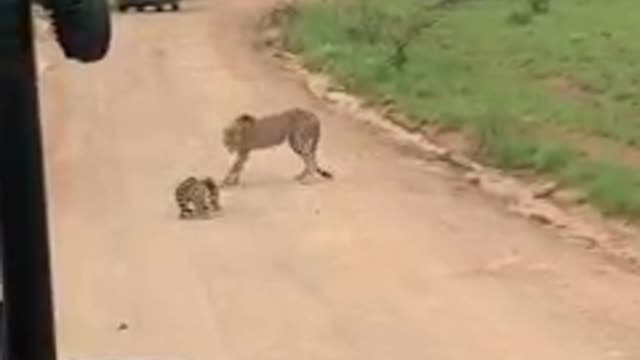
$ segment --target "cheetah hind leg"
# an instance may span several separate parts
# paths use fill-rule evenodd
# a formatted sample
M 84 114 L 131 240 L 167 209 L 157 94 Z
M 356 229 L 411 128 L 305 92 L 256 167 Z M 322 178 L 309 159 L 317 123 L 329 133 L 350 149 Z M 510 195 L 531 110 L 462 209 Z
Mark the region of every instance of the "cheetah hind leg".
M 309 185 L 317 181 L 318 169 L 315 153 L 317 146 L 317 139 L 307 140 L 300 134 L 296 133 L 291 135 L 290 135 L 288 139 L 291 149 L 300 157 L 304 164 L 302 172 L 294 176 L 294 180 L 304 185 Z
M 309 171 L 309 170 L 305 168 L 301 173 L 296 175 L 294 178 L 294 180 L 303 185 L 311 185 L 316 183 L 320 181 L 321 179 L 316 172 L 312 171 Z
M 304 167 L 302 171 L 298 174 L 294 176 L 294 180 L 304 185 L 312 184 L 316 178 L 315 173 L 313 169 L 313 161 L 308 158 L 307 156 L 301 155 L 304 162 Z
M 306 165 L 303 170 L 299 173 L 294 176 L 294 180 L 295 180 L 299 182 L 303 182 L 308 181 L 312 174 L 307 167 Z
M 323 179 L 332 179 L 333 177 L 332 173 L 320 168 L 317 163 L 315 153 L 312 152 L 307 154 L 302 154 L 300 155 L 304 163 L 304 168 L 301 173 L 295 176 L 295 180 L 304 185 L 310 185 L 319 182 Z

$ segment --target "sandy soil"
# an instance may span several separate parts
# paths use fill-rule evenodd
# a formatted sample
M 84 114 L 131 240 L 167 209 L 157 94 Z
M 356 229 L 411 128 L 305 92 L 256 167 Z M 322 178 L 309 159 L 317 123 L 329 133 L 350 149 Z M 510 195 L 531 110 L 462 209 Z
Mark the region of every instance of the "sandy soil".
M 189 0 L 181 13 L 114 14 L 115 38 L 109 59 L 94 65 L 79 65 L 64 61 L 45 44 L 44 51 L 50 53 L 41 78 L 51 205 L 59 345 L 62 359 L 143 358 L 147 359 L 220 360 L 314 359 L 331 360 L 425 360 L 565 360 L 640 359 L 640 279 L 526 221 L 507 213 L 498 203 L 468 187 L 444 166 L 422 161 L 373 128 L 332 111 L 311 98 L 291 76 L 255 53 L 248 36 L 254 17 L 272 1 L 253 0 L 209 2 Z M 223 192 L 224 213 L 212 221 L 178 222 L 171 192 L 178 181 L 191 174 L 222 177 L 231 160 L 219 141 L 222 125 L 240 112 L 266 113 L 293 105 L 310 107 L 322 116 L 324 125 L 320 161 L 337 175 L 335 180 L 305 187 L 291 181 L 302 165 L 285 147 L 257 154 L 249 164 L 240 187 Z

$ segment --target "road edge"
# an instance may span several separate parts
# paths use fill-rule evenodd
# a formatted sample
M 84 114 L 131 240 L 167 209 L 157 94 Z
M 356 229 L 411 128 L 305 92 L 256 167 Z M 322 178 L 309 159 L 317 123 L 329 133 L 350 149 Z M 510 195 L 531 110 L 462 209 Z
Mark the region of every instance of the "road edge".
M 640 247 L 632 241 L 640 237 L 640 231 L 623 220 L 608 218 L 591 206 L 583 206 L 572 208 L 561 206 L 548 198 L 548 194 L 556 190 L 556 185 L 548 182 L 525 181 L 498 169 L 487 166 L 459 152 L 430 140 L 425 134 L 415 129 L 405 114 L 379 104 L 373 104 L 365 99 L 348 93 L 333 79 L 327 74 L 313 71 L 306 67 L 302 58 L 286 50 L 283 39 L 283 26 L 285 21 L 296 14 L 298 3 L 291 0 L 283 0 L 263 10 L 254 27 L 256 50 L 264 54 L 283 70 L 293 75 L 294 79 L 302 85 L 311 96 L 336 111 L 346 114 L 350 118 L 366 123 L 384 131 L 399 143 L 410 145 L 423 153 L 427 160 L 445 163 L 461 171 L 462 177 L 481 191 L 501 200 L 508 211 L 528 219 L 537 224 L 551 229 L 562 239 L 605 258 L 625 271 L 640 275 Z

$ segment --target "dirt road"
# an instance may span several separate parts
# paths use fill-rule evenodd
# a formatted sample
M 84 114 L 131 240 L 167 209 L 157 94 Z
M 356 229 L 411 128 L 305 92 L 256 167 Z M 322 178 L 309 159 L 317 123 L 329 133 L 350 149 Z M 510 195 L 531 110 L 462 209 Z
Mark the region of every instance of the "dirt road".
M 58 330 L 62 359 L 129 358 L 203 360 L 266 360 L 270 359 L 379 360 L 567 360 L 640 359 L 640 279 L 615 268 L 591 254 L 503 211 L 497 203 L 467 188 L 443 166 L 419 160 L 393 144 L 385 134 L 322 107 L 283 72 L 255 54 L 247 37 L 248 25 L 268 2 L 257 0 L 204 2 L 186 1 L 184 13 L 115 15 L 115 40 L 108 60 L 84 67 L 53 57 L 42 79 L 51 202 Z M 227 120 L 243 111 L 264 113 L 295 104 L 313 108 L 325 119 L 320 161 L 335 172 L 336 181 L 303 187 L 291 181 L 302 165 L 286 148 L 257 154 L 249 164 L 240 187 L 223 192 L 224 215 L 209 222 L 178 222 L 171 193 L 176 182 L 190 174 L 210 174 L 220 179 L 231 161 L 220 143 L 220 129 Z

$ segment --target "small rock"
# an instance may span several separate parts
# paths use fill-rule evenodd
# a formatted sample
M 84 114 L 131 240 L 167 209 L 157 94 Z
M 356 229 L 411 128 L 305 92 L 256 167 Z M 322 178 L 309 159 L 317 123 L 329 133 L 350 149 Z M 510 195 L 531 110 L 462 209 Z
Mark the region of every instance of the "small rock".
M 526 215 L 533 220 L 544 225 L 548 225 L 552 223 L 552 219 L 547 215 L 549 214 L 539 213 L 531 213 Z
M 275 28 L 276 29 L 270 29 L 264 32 L 263 37 L 263 43 L 268 46 L 273 46 L 278 44 L 281 38 L 281 35 L 279 29 Z
M 481 180 L 481 175 L 476 172 L 469 172 L 464 175 L 465 180 L 469 182 L 471 184 L 476 185 L 480 184 Z
M 344 92 L 347 90 L 341 84 L 333 82 L 330 82 L 327 86 L 327 91 L 330 92 Z
M 359 108 L 360 104 L 358 100 L 354 97 L 344 92 L 335 91 L 333 92 L 327 92 L 324 94 L 324 98 L 336 104 L 337 105 L 346 109 L 355 110 Z
M 477 173 L 482 172 L 485 168 L 481 165 L 470 159 L 465 156 L 451 152 L 447 150 L 447 160 L 456 166 L 469 170 L 473 171 Z
M 555 182 L 551 181 L 538 185 L 533 188 L 533 194 L 534 198 L 546 198 L 552 195 L 553 195 L 553 193 L 557 191 L 559 187 L 559 184 Z
M 323 97 L 328 90 L 330 86 L 330 82 L 327 77 L 319 76 L 311 76 L 307 78 L 307 87 L 311 93 L 318 97 Z
M 565 228 L 569 225 L 569 220 L 561 210 L 551 204 L 541 201 L 536 200 L 532 201 L 527 201 L 524 199 L 508 207 L 508 210 L 514 213 L 519 214 L 525 217 L 545 225 L 552 225 L 559 228 Z
M 570 233 L 565 236 L 565 240 L 577 246 L 581 246 L 585 249 L 590 250 L 595 249 L 598 245 L 597 241 L 593 238 L 588 235 L 585 235 L 577 233 Z
M 586 200 L 586 196 L 578 190 L 572 189 L 560 189 L 562 190 L 555 191 L 552 195 L 554 200 L 561 204 L 566 205 L 579 205 L 583 204 Z
M 487 175 L 481 177 L 481 181 L 479 185 L 482 190 L 499 198 L 506 199 L 517 203 L 521 203 L 521 188 L 518 183 L 510 179 L 497 176 L 485 176 Z

